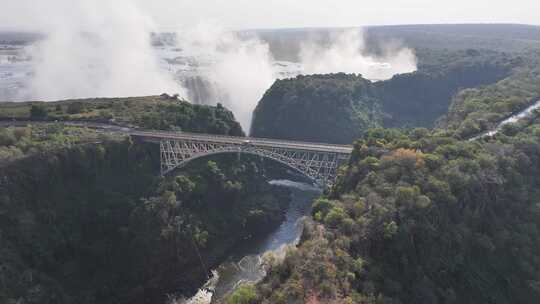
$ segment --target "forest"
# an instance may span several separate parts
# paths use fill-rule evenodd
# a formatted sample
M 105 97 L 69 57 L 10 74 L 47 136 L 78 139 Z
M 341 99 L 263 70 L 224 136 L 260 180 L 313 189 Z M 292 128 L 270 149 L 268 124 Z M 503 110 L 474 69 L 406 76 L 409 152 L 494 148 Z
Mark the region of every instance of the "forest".
M 2 128 L 0 135 L 0 303 L 56 304 L 69 303 L 163 303 L 169 294 L 191 294 L 206 280 L 210 270 L 222 261 L 239 242 L 267 233 L 282 222 L 289 199 L 288 191 L 267 184 L 267 174 L 259 159 L 247 157 L 240 159 L 235 155 L 199 160 L 177 174 L 162 179 L 159 174 L 159 146 L 132 142 L 129 137 L 98 132 L 89 129 L 39 121 L 33 125 Z M 222 107 L 192 106 L 186 103 L 159 106 L 155 110 L 167 113 L 148 120 L 166 129 L 178 129 L 226 134 L 242 131 L 230 112 Z M 71 107 L 74 103 L 60 103 L 61 108 Z M 31 105 L 26 115 L 31 115 Z M 90 111 L 92 105 L 84 105 Z M 151 111 L 142 117 L 150 117 Z
M 529 82 L 530 86 L 521 85 L 520 89 L 527 89 L 520 94 L 534 95 L 536 89 L 534 85 L 538 80 L 521 56 L 487 51 L 467 50 L 446 54 L 437 59 L 437 65 L 429 64 L 414 73 L 397 75 L 388 81 L 372 82 L 359 75 L 350 75 L 344 74 L 299 76 L 292 79 L 277 80 L 265 94 L 255 110 L 251 132 L 253 136 L 325 142 L 347 144 L 359 137 L 368 129 L 376 126 L 408 128 L 415 127 L 433 127 L 438 120 L 447 113 L 457 93 L 461 93 L 466 88 L 475 88 L 505 80 L 510 86 L 519 86 L 514 82 Z M 515 97 L 524 104 L 531 101 Z M 519 105 L 507 105 L 516 109 Z
M 214 107 L 192 104 L 185 100 L 164 93 L 158 96 L 115 98 L 78 99 L 53 102 L 8 102 L 0 103 L 0 120 L 38 121 L 43 122 L 81 121 L 111 124 L 115 125 L 147 129 L 185 131 L 240 136 L 244 135 L 239 123 L 235 119 L 233 113 L 219 104 Z
M 313 223 L 306 228 L 301 246 L 290 251 L 282 264 L 272 265 L 268 277 L 256 286 L 247 287 L 250 291 L 248 303 L 536 303 L 540 292 L 540 249 L 538 245 L 540 216 L 538 200 L 540 193 L 540 111 L 532 117 L 505 130 L 493 138 L 471 142 L 458 140 L 449 132 L 442 130 L 415 129 L 408 131 L 393 129 L 371 129 L 355 143 L 355 151 L 348 167 L 343 169 L 337 185 L 330 193 L 313 203 Z
M 419 69 L 416 73 L 396 76 L 390 80 L 372 83 L 358 75 L 312 75 L 277 81 L 261 100 L 256 111 L 252 132 L 268 136 L 332 142 L 354 142 L 354 152 L 348 165 L 341 168 L 336 185 L 313 203 L 312 221 L 306 225 L 300 245 L 289 250 L 283 261 L 267 263 L 268 275 L 262 282 L 241 287 L 229 299 L 232 304 L 274 303 L 383 304 L 418 303 L 537 303 L 540 296 L 540 248 L 537 242 L 540 230 L 540 111 L 536 110 L 530 116 L 505 126 L 493 136 L 474 138 L 483 132 L 494 129 L 500 122 L 540 100 L 539 61 L 537 27 L 521 36 L 520 26 L 501 26 L 500 31 L 494 31 L 496 26 L 460 26 L 467 35 L 455 36 L 456 26 L 431 26 L 377 27 L 370 29 L 378 38 L 398 35 L 414 46 L 419 58 Z M 327 122 L 324 129 L 313 127 L 319 121 Z M 293 131 L 287 135 L 285 129 Z

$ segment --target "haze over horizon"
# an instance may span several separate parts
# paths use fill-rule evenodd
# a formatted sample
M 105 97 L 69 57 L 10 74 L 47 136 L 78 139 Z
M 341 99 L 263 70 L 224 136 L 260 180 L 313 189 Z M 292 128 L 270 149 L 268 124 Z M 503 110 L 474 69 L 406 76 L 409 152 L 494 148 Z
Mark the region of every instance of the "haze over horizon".
M 499 0 L 492 1 L 486 0 L 467 1 L 459 0 L 443 3 L 425 0 L 383 0 L 367 4 L 352 0 L 342 0 L 337 3 L 325 0 L 299 0 L 292 3 L 285 0 L 273 0 L 263 4 L 258 2 L 243 0 L 224 1 L 216 0 L 204 0 L 195 2 L 186 0 L 163 0 L 150 2 L 141 0 L 120 1 L 128 10 L 135 9 L 143 13 L 156 29 L 176 28 L 202 22 L 212 21 L 230 29 L 254 29 L 324 27 L 346 27 L 376 25 L 470 23 L 502 23 L 539 24 L 540 1 L 528 0 L 515 0 L 510 7 L 507 2 Z M 56 0 L 39 3 L 29 0 L 11 1 L 1 0 L 3 8 L 0 12 L 0 29 L 19 30 L 38 30 L 55 25 L 57 21 L 47 17 L 62 10 L 70 10 L 75 6 L 72 1 Z M 102 0 L 84 3 L 88 11 L 92 13 L 92 7 L 98 7 L 106 3 Z

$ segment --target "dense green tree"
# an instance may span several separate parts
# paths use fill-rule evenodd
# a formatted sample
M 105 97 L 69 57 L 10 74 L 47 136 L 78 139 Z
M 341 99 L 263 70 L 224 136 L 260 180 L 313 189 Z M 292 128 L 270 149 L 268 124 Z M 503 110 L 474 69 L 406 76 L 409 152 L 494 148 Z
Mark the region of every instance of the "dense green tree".
M 67 108 L 67 113 L 70 114 L 79 114 L 84 112 L 85 111 L 85 107 L 83 102 L 72 102 L 74 103 L 70 103 Z
M 369 131 L 356 144 L 352 159 L 331 192 L 314 203 L 314 223 L 306 227 L 302 244 L 288 255 L 283 264 L 274 266 L 265 280 L 257 286 L 257 303 L 289 303 L 293 302 L 334 303 L 536 303 L 540 293 L 537 287 L 540 280 L 540 246 L 534 241 L 540 237 L 540 144 L 540 112 L 504 130 L 494 138 L 474 141 L 457 141 L 449 131 L 445 136 L 439 131 L 385 132 L 381 129 Z

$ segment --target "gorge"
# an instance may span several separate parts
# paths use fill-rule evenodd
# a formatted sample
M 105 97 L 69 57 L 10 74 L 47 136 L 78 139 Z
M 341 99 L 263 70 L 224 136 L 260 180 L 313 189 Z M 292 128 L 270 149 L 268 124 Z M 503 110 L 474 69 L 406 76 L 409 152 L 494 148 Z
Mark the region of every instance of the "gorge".
M 496 25 L 494 38 L 477 41 L 473 33 L 487 30 L 481 25 L 469 29 L 458 26 L 449 36 L 447 27 L 426 26 L 421 29 L 438 44 L 427 48 L 425 39 L 414 33 L 418 27 L 374 28 L 378 35 L 401 35 L 418 56 L 418 71 L 396 75 L 387 80 L 372 81 L 361 75 L 340 73 L 288 76 L 268 84 L 256 107 L 250 131 L 226 104 L 212 99 L 215 106 L 191 103 L 177 95 L 76 99 L 46 102 L 2 102 L 0 111 L 0 302 L 12 304 L 129 303 L 225 303 L 229 304 L 279 303 L 535 303 L 538 297 L 540 248 L 535 240 L 539 238 L 540 114 L 537 107 L 540 94 L 540 51 L 531 32 L 515 42 Z M 336 182 L 324 191 L 309 184 L 309 180 L 277 162 L 254 155 L 231 153 L 199 157 L 160 177 L 161 146 L 130 136 L 137 132 L 234 137 L 241 146 L 255 146 L 253 135 L 282 141 L 293 140 L 350 145 L 350 159 L 338 168 Z M 301 35 L 296 30 L 263 34 L 266 40 Z M 376 44 L 369 44 L 370 52 L 377 53 Z M 203 91 L 200 98 L 213 99 Z M 513 33 L 516 27 L 504 28 Z

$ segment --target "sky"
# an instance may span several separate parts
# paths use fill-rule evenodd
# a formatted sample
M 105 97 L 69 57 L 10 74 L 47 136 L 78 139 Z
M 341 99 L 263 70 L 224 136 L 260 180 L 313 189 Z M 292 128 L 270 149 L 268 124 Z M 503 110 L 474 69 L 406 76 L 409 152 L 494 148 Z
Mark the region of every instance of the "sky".
M 231 29 L 314 27 L 331 27 L 396 24 L 467 23 L 511 23 L 540 24 L 540 0 L 455 0 L 451 1 L 429 0 L 378 0 L 374 1 L 352 0 L 177 0 L 121 0 L 128 5 L 132 5 L 149 17 L 155 27 L 164 29 L 181 27 L 190 24 L 211 21 Z M 55 22 L 50 16 L 57 16 L 53 11 L 64 10 L 64 17 L 77 19 L 77 13 L 71 13 L 69 7 L 82 0 L 0 0 L 0 29 L 11 29 L 38 30 Z M 97 5 L 116 0 L 92 0 Z

